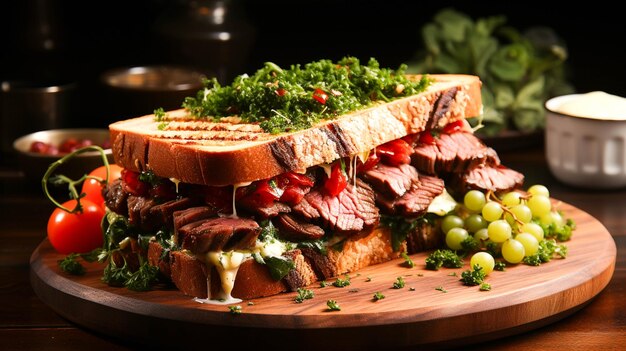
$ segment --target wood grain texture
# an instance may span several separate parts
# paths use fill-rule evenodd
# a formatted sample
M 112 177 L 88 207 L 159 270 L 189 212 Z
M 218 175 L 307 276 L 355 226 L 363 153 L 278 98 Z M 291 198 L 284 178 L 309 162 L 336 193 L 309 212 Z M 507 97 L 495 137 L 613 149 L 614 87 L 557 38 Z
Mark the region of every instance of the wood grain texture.
M 243 314 L 232 315 L 226 306 L 199 304 L 174 289 L 162 289 L 141 293 L 107 286 L 100 281 L 102 266 L 95 264 L 88 265 L 88 274 L 82 277 L 67 276 L 58 270 L 56 262 L 60 257 L 45 240 L 31 256 L 31 284 L 38 296 L 58 313 L 73 322 L 104 334 L 154 344 L 191 344 L 216 337 L 227 340 L 244 337 L 256 343 L 276 345 L 275 339 L 280 338 L 280 346 L 301 345 L 307 350 L 322 347 L 332 340 L 332 346 L 346 349 L 402 347 L 417 345 L 453 345 L 470 341 L 476 342 L 524 332 L 556 321 L 583 307 L 605 288 L 613 274 L 616 256 L 615 242 L 604 226 L 588 214 L 563 202 L 559 207 L 578 224 L 571 242 L 566 243 L 569 249 L 568 259 L 557 259 L 538 267 L 523 265 L 507 268 L 506 272 L 493 272 L 486 280 L 493 286 L 490 292 L 482 292 L 476 287 L 463 286 L 458 280 L 461 272 L 469 268 L 468 264 L 460 269 L 425 270 L 423 264 L 427 253 L 412 255 L 417 267 L 407 268 L 398 260 L 366 268 L 351 276 L 351 285 L 344 288 L 313 286 L 315 297 L 300 304 L 294 303 L 295 292 L 254 300 L 254 304 L 241 303 Z M 341 306 L 341 311 L 328 312 L 325 302 L 334 298 Z M 393 283 L 401 275 L 407 283 L 404 289 L 392 289 Z M 378 290 L 386 296 L 375 303 L 371 297 Z M 444 288 L 447 292 L 438 291 L 438 287 Z

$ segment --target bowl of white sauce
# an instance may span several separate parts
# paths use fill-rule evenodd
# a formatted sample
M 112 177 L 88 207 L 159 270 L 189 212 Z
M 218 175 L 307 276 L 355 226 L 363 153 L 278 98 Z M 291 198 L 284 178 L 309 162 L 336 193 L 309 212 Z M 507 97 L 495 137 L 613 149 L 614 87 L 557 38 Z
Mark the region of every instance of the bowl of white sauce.
M 548 100 L 545 105 L 547 111 L 546 128 L 546 157 L 550 170 L 557 179 L 569 185 L 594 189 L 612 189 L 626 187 L 626 98 L 621 97 L 600 91 L 594 91 L 589 93 L 564 95 Z

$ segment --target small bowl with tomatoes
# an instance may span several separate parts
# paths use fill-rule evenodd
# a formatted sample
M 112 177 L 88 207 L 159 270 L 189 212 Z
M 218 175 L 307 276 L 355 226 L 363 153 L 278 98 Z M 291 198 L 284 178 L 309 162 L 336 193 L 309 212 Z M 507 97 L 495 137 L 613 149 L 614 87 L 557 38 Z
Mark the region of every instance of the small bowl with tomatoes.
M 35 132 L 21 137 L 14 141 L 13 146 L 16 153 L 19 167 L 27 180 L 41 182 L 42 178 L 52 163 L 73 152 L 86 146 L 96 145 L 101 147 L 110 163 L 114 163 L 110 146 L 110 137 L 108 129 L 85 128 L 83 129 L 55 129 Z M 88 151 L 77 155 L 56 169 L 55 173 L 62 174 L 73 179 L 77 179 L 103 165 L 102 153 L 96 151 Z

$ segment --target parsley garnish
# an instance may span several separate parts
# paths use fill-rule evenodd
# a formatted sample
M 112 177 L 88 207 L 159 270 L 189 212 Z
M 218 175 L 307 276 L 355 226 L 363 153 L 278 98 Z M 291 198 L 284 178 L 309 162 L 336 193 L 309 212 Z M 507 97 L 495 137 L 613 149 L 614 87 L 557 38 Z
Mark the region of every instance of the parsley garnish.
M 338 287 L 342 287 L 349 286 L 351 282 L 350 281 L 350 277 L 347 275 L 345 275 L 345 279 L 337 278 L 332 284 L 333 286 Z
M 76 275 L 85 275 L 85 268 L 81 263 L 76 260 L 80 255 L 75 253 L 73 253 L 58 261 L 58 263 L 61 270 L 69 274 Z
M 374 301 L 378 301 L 385 298 L 385 294 L 384 296 L 381 292 L 375 292 L 374 296 L 373 294 L 373 299 Z
M 441 286 L 439 286 L 434 289 L 442 292 L 444 293 L 447 293 L 447 290 Z
M 398 276 L 395 282 L 394 282 L 392 287 L 395 289 L 400 289 L 404 287 L 405 286 L 405 282 L 403 278 L 404 277 L 399 276 L 399 278 Z
M 340 311 L 341 309 L 341 308 L 337 301 L 330 299 L 332 300 L 327 300 L 327 306 L 330 311 Z
M 407 65 L 402 65 L 396 70 L 381 68 L 376 60 L 372 58 L 363 66 L 356 57 L 345 57 L 339 61 L 321 60 L 303 65 L 293 65 L 288 68 L 282 68 L 273 63 L 268 62 L 252 76 L 242 75 L 235 78 L 231 85 L 221 86 L 216 78 L 204 80 L 204 88 L 197 93 L 195 97 L 187 97 L 182 104 L 194 117 L 217 121 L 222 117 L 237 115 L 246 123 L 259 123 L 262 129 L 272 134 L 309 128 L 322 119 L 331 119 L 349 112 L 365 108 L 378 101 L 387 101 L 423 92 L 431 82 L 425 75 L 420 81 L 411 81 L 404 74 Z M 320 92 L 327 96 L 323 99 L 318 98 Z
M 235 305 L 233 306 L 228 306 L 228 308 L 231 314 L 233 314 L 237 315 L 242 313 L 242 307 L 239 305 Z
M 488 283 L 482 282 L 484 283 L 481 283 L 480 287 L 480 291 L 490 291 L 491 289 L 491 285 Z
M 297 290 L 297 295 L 295 299 L 293 300 L 297 303 L 301 303 L 306 299 L 311 299 L 314 297 L 314 293 L 312 290 L 299 288 Z
M 407 252 L 402 252 L 401 255 L 403 259 L 404 257 L 404 264 L 410 268 L 413 268 L 415 265 L 411 258 L 408 256 Z
M 454 251 L 446 249 L 438 249 L 430 254 L 426 259 L 426 268 L 430 270 L 437 270 L 441 267 L 452 268 L 459 268 L 463 266 L 463 263 L 461 259 Z
M 469 270 L 462 272 L 460 281 L 462 281 L 465 285 L 472 286 L 481 284 L 483 282 L 486 275 L 482 267 L 478 264 L 474 265 L 472 270 Z

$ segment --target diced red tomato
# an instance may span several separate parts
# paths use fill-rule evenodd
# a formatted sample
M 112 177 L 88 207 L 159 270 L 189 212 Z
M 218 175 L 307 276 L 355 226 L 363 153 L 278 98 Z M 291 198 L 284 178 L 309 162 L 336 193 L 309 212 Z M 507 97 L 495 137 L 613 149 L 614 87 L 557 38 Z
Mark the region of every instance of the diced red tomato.
M 122 185 L 124 190 L 129 193 L 136 196 L 146 196 L 148 193 L 150 188 L 148 184 L 144 182 L 139 179 L 140 173 L 124 169 L 121 173 L 122 181 Z
M 324 188 L 328 194 L 332 196 L 336 196 L 340 193 L 346 188 L 347 184 L 347 176 L 341 166 L 341 162 L 337 161 L 332 165 L 330 178 L 327 178 L 324 184 Z
M 367 159 L 364 164 L 360 159 L 358 160 L 357 161 L 357 173 L 365 172 L 372 169 L 373 168 L 380 162 L 380 158 L 376 152 L 370 152 Z
M 293 186 L 297 186 L 312 187 L 314 184 L 313 180 L 306 175 L 293 172 L 287 172 L 277 177 L 278 186 L 282 188 Z
M 454 122 L 448 123 L 442 130 L 443 133 L 450 134 L 462 131 L 465 129 L 465 120 L 461 119 Z
M 407 164 L 411 162 L 411 156 L 415 150 L 411 147 L 408 143 L 402 139 L 397 139 L 386 143 L 376 148 L 376 152 L 383 162 L 389 165 L 394 166 L 398 166 L 402 164 Z
M 248 190 L 249 191 L 241 200 L 251 203 L 254 207 L 264 207 L 271 206 L 275 201 L 279 200 L 282 194 L 283 194 L 283 190 L 279 188 L 274 180 L 268 180 L 266 179 L 255 182 Z
M 286 188 L 285 188 L 283 193 L 280 198 L 280 201 L 287 204 L 292 206 L 297 204 L 301 202 L 309 187 L 305 188 L 295 186 L 291 186 Z
M 279 88 L 275 90 L 276 95 L 280 97 L 284 96 L 287 92 L 284 88 Z
M 425 144 L 434 145 L 436 142 L 435 138 L 433 135 L 431 130 L 427 130 L 421 133 L 420 134 L 419 139 L 419 143 L 421 144 Z
M 312 97 L 321 104 L 325 104 L 328 98 L 328 94 L 321 89 L 320 88 L 316 88 L 313 93 Z

